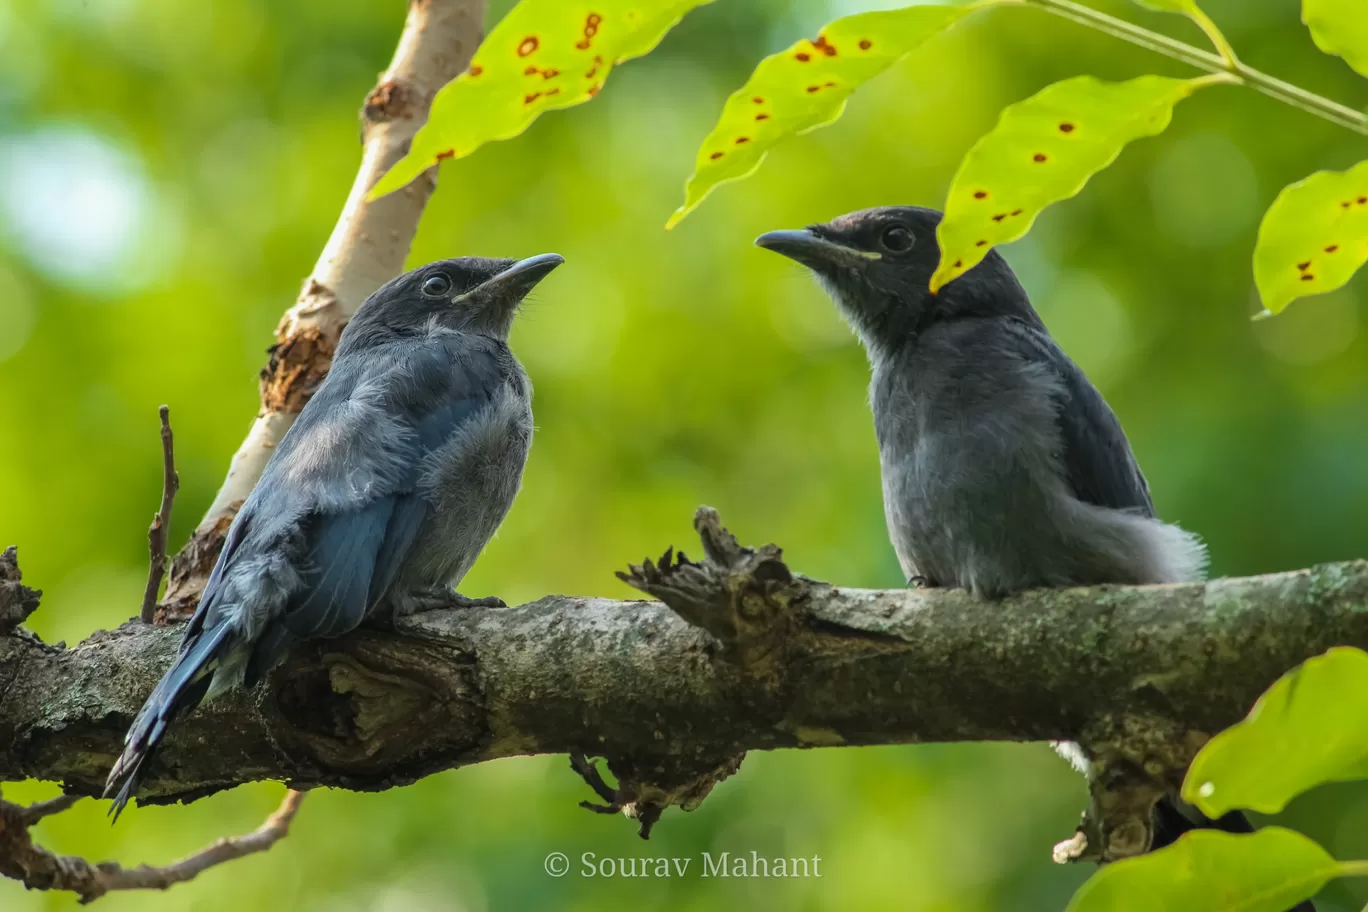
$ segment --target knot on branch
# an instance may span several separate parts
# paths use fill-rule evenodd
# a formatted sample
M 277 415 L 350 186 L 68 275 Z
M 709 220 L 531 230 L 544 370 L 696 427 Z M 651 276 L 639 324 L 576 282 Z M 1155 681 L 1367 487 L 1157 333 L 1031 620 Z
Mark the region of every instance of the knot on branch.
M 623 760 L 609 759 L 609 769 L 619 782 L 616 790 L 606 783 L 593 762 L 581 754 L 570 754 L 571 766 L 605 803 L 580 802 L 582 807 L 600 814 L 621 814 L 640 823 L 639 836 L 648 840 L 653 827 L 666 807 L 677 806 L 688 812 L 696 809 L 716 785 L 738 771 L 745 755 L 741 753 L 720 758 L 703 756 L 636 757 Z
M 16 547 L 10 546 L 0 554 L 0 636 L 7 635 L 23 623 L 39 607 L 42 591 L 22 585 L 22 574 L 18 565 Z
M 337 333 L 310 325 L 298 327 L 270 348 L 268 364 L 262 370 L 260 376 L 263 407 L 268 411 L 281 411 L 297 414 L 317 390 L 328 373 L 337 341 Z
M 423 113 L 420 94 L 414 86 L 402 80 L 391 79 L 383 81 L 373 88 L 366 98 L 362 110 L 362 116 L 368 123 L 381 123 L 418 116 Z
M 1171 721 L 1139 713 L 1116 720 L 1103 720 L 1084 736 L 1090 752 L 1090 804 L 1074 837 L 1055 846 L 1054 859 L 1060 863 L 1080 861 L 1112 862 L 1149 852 L 1156 833 L 1156 805 L 1167 795 L 1177 795 L 1188 765 L 1208 736 L 1185 730 Z
M 723 647 L 725 656 L 758 676 L 777 675 L 778 665 L 802 614 L 801 605 L 807 590 L 807 581 L 793 575 L 782 559 L 782 550 L 772 543 L 757 549 L 742 546 L 721 523 L 716 509 L 700 507 L 693 523 L 704 547 L 705 561 L 696 564 L 670 547 L 656 564 L 649 559 L 616 575 L 626 583 L 656 597 L 688 623 L 708 631 Z

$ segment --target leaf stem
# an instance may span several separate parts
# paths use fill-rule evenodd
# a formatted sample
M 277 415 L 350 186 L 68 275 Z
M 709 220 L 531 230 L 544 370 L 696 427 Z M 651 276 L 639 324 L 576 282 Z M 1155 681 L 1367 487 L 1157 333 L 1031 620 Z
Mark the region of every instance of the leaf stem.
M 1368 876 L 1368 861 L 1360 860 L 1347 861 L 1339 862 L 1335 874 L 1336 877 L 1357 877 Z
M 1195 7 L 1187 12 L 1193 20 L 1206 35 L 1230 71 L 1238 68 L 1240 64 L 1233 48 L 1212 19 L 1203 11 Z
M 1238 82 L 1292 106 L 1361 134 L 1368 135 L 1368 118 L 1365 114 L 1261 72 L 1239 61 L 1223 38 L 1215 27 L 1202 26 L 1222 53 L 1218 55 L 1068 0 L 997 0 L 1003 2 L 1036 7 L 1208 72 L 1229 74 L 1232 82 Z

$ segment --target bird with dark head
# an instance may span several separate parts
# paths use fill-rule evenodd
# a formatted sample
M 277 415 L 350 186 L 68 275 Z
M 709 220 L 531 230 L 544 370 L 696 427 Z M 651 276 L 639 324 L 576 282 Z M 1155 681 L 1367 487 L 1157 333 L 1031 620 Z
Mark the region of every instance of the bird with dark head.
M 864 343 L 872 366 L 870 399 L 880 451 L 886 520 L 904 574 L 929 586 L 958 586 L 992 599 L 1033 587 L 1115 583 L 1157 583 L 1199 579 L 1204 571 L 1205 551 L 1196 537 L 1156 519 L 1148 489 L 1117 419 L 1087 377 L 1056 345 L 1007 263 L 995 252 L 934 295 L 927 287 L 940 257 L 935 233 L 941 214 L 917 207 L 889 207 L 856 212 L 801 231 L 776 231 L 761 236 L 755 243 L 803 263 L 818 277 Z
M 526 294 L 564 260 L 552 253 L 517 261 L 467 257 L 432 263 L 395 278 L 366 299 L 343 332 L 327 377 L 281 441 L 232 523 L 175 659 L 134 720 L 106 787 L 115 818 L 135 792 L 170 724 L 207 698 L 238 685 L 253 686 L 300 641 L 344 635 L 369 617 L 384 619 L 432 607 L 498 607 L 497 598 L 469 599 L 453 591 L 508 513 L 519 488 L 532 437 L 531 382 L 506 343 L 513 318 Z
M 800 262 L 818 278 L 865 346 L 873 370 L 869 395 L 880 456 L 885 515 L 893 546 L 909 584 L 967 589 L 979 597 L 998 598 L 1032 588 L 1112 583 L 1141 584 L 1199 580 L 1205 574 L 1205 549 L 1195 536 L 1156 518 L 1149 490 L 1118 419 L 1084 373 L 1055 343 L 1006 261 L 993 250 L 977 265 L 933 294 L 928 287 L 941 257 L 936 232 L 942 214 L 920 207 L 884 207 L 855 212 L 806 229 L 774 231 L 760 236 L 755 244 Z M 1170 795 L 1156 805 L 1151 828 L 1153 848 L 1168 844 L 1186 829 L 1206 827 L 1248 832 L 1250 824 L 1236 813 L 1214 822 Z M 1056 747 L 1086 774 L 1090 765 L 1077 744 L 1061 743 Z
M 828 291 L 873 358 L 875 353 L 886 354 L 919 336 L 934 323 L 961 318 L 1015 317 L 1037 327 L 1040 322 L 1015 276 L 997 251 L 990 251 L 968 281 L 951 283 L 939 295 L 929 292 L 930 279 L 940 261 L 935 232 L 941 218 L 939 211 L 917 207 L 887 207 L 854 212 L 805 229 L 775 231 L 762 235 L 755 244 L 791 258 L 809 268 Z

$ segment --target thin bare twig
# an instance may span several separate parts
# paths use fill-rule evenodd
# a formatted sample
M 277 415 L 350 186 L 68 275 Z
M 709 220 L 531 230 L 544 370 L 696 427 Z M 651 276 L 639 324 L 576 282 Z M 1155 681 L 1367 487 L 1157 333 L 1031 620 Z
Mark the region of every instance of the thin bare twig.
M 29 828 L 43 818 L 67 809 L 81 799 L 77 796 L 63 796 L 26 807 L 0 800 L 0 874 L 20 881 L 29 889 L 70 891 L 78 894 L 82 903 L 89 903 L 111 891 L 143 889 L 166 889 L 175 884 L 189 881 L 211 867 L 266 850 L 285 837 L 305 795 L 302 791 L 290 790 L 276 811 L 254 831 L 242 836 L 222 839 L 210 846 L 173 864 L 161 867 L 142 865 L 135 868 L 125 868 L 114 862 L 93 863 L 76 856 L 61 856 L 34 844 Z
M 33 804 L 24 809 L 24 822 L 30 826 L 45 818 L 65 811 L 80 801 L 82 796 L 63 795 Z
M 154 619 L 158 593 L 167 567 L 167 536 L 173 503 L 179 488 L 179 478 L 175 468 L 173 432 L 169 420 L 169 407 L 163 404 L 159 409 L 164 473 L 162 498 L 159 511 L 154 517 L 148 532 L 150 559 L 149 577 L 142 604 L 140 616 L 143 622 L 151 624 Z

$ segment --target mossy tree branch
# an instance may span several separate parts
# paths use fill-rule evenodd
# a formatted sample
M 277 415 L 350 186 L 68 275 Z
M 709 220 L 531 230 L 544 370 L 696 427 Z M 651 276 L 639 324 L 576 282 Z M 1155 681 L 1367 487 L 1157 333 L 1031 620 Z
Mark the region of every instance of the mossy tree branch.
M 974 740 L 1075 740 L 1088 751 L 1117 800 L 1096 803 L 1136 813 L 1134 797 L 1177 788 L 1188 762 L 1210 735 L 1240 719 L 1260 693 L 1288 668 L 1337 644 L 1368 646 L 1368 560 L 1207 584 L 1037 591 L 997 603 L 980 602 L 960 591 L 846 589 L 791 574 L 778 548 L 742 549 L 707 509 L 696 520 L 708 557 L 699 564 L 681 556 L 632 568 L 625 578 L 666 598 L 666 603 L 552 596 L 513 609 L 438 611 L 405 619 L 396 631 L 368 630 L 301 648 L 258 689 L 204 705 L 180 724 L 152 765 L 141 799 L 153 803 L 192 799 L 248 781 L 276 778 L 298 789 L 325 785 L 372 791 L 405 784 L 437 771 L 513 755 L 559 753 L 606 757 L 619 780 L 612 805 L 640 818 L 645 831 L 668 805 L 694 806 L 752 750 Z M 64 650 L 21 636 L 0 637 L 0 779 L 57 779 L 72 794 L 98 794 L 131 718 L 173 655 L 179 632 L 133 622 Z M 1134 821 L 1103 821 L 1104 832 Z

